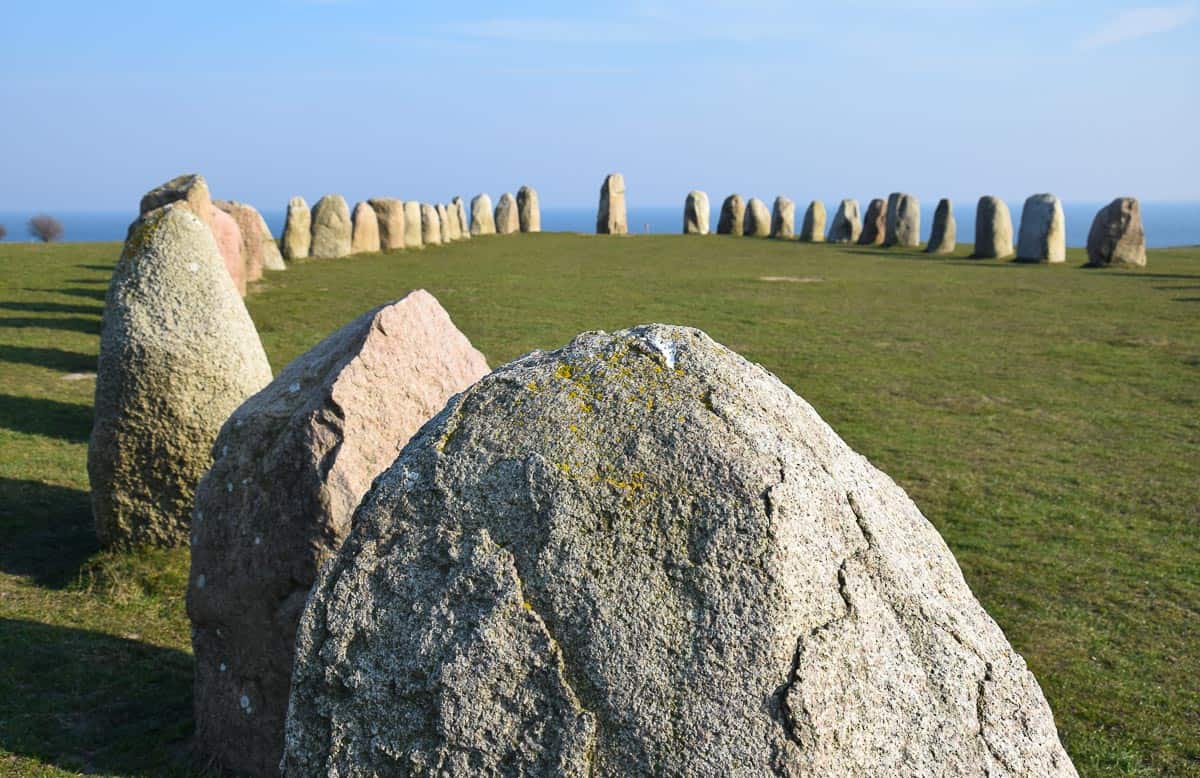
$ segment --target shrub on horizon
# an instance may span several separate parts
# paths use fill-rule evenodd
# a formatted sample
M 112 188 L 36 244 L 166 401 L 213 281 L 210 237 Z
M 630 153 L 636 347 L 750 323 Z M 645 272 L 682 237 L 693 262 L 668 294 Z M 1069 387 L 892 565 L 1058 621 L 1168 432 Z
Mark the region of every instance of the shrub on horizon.
M 30 235 L 46 243 L 56 241 L 62 238 L 65 231 L 63 225 L 55 218 L 49 215 L 41 214 L 31 218 L 28 223 L 28 228 Z

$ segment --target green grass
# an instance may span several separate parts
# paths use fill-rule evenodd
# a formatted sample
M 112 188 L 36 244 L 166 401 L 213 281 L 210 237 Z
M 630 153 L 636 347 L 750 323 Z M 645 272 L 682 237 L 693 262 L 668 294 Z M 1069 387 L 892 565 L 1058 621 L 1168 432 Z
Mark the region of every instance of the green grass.
M 1200 278 L 1200 249 L 1155 250 L 1144 271 L 1084 270 L 1076 251 L 1065 268 L 972 261 L 902 252 L 736 239 L 657 236 L 619 239 L 549 234 L 478 240 L 429 250 L 300 264 L 268 278 L 247 301 L 275 370 L 369 307 L 421 286 L 433 292 L 494 366 L 531 349 L 557 347 L 581 330 L 619 328 L 653 320 L 694 325 L 773 371 L 809 401 L 846 440 L 904 486 L 948 541 L 974 591 L 1036 673 L 1053 707 L 1065 744 L 1083 775 L 1200 775 Z M 117 775 L 196 774 L 186 755 L 190 724 L 190 651 L 183 602 L 187 551 L 112 554 L 98 550 L 90 529 L 85 459 L 93 381 L 65 379 L 66 374 L 93 371 L 103 294 L 118 245 L 0 245 L 0 774 L 60 775 L 86 771 Z

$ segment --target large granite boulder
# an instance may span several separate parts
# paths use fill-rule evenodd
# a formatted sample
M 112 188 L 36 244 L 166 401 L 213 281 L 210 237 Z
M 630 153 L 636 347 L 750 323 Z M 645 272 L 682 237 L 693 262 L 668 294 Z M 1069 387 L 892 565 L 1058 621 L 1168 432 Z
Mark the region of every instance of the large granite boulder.
M 475 236 L 495 234 L 496 230 L 491 200 L 489 194 L 481 193 L 471 199 L 470 210 L 470 226 L 469 231 L 471 235 Z
M 1146 240 L 1140 212 L 1140 203 L 1135 197 L 1121 197 L 1114 200 L 1097 213 L 1090 229 L 1087 243 L 1088 265 L 1093 266 L 1106 266 L 1115 265 L 1141 267 L 1146 265 Z
M 245 402 L 224 424 L 214 446 L 216 461 L 198 486 L 192 526 L 191 563 L 187 597 L 196 665 L 194 688 L 196 742 L 200 752 L 228 771 L 258 776 L 277 775 L 282 748 L 297 622 L 321 564 L 337 550 L 350 528 L 352 514 L 374 478 L 392 464 L 405 442 L 455 394 L 470 386 L 489 371 L 484 358 L 457 329 L 433 296 L 422 290 L 360 316 L 290 364 L 272 383 Z
M 1005 200 L 992 196 L 985 196 L 980 198 L 977 205 L 975 225 L 975 241 L 972 257 L 982 259 L 1007 257 L 1013 254 L 1013 225 L 1009 208 Z
M 832 243 L 847 244 L 852 244 L 858 241 L 862 233 L 862 222 L 858 200 L 853 199 L 843 199 L 839 205 L 828 233 L 828 241 Z
M 405 230 L 406 226 L 404 209 L 404 205 L 400 200 L 393 198 L 372 198 L 367 201 L 375 213 L 379 236 L 379 242 L 380 250 L 388 251 L 401 249 L 405 248 Z
M 598 234 L 615 234 L 622 235 L 628 233 L 628 226 L 625 193 L 625 184 L 622 173 L 612 173 L 605 178 L 600 191 L 596 230 Z
M 352 252 L 352 226 L 351 215 L 346 200 L 339 194 L 324 195 L 314 206 L 312 214 L 312 237 L 310 249 L 310 255 L 315 258 L 339 258 L 349 256 Z
M 709 231 L 710 208 L 708 196 L 704 191 L 693 190 L 686 196 L 683 219 L 683 234 L 707 235 Z
M 263 265 L 266 270 L 275 271 L 287 270 L 287 266 L 282 256 L 279 244 L 262 214 L 251 206 L 247 206 L 254 211 L 258 224 L 258 230 L 262 243 Z
M 467 240 L 471 238 L 471 234 L 469 228 L 469 222 L 466 213 L 464 202 L 461 196 L 456 196 L 452 199 L 449 209 L 456 222 L 457 228 L 458 239 L 463 240 Z M 539 217 L 539 226 L 540 224 L 540 215 Z
M 807 242 L 825 242 L 826 211 L 822 202 L 818 200 L 813 200 L 806 210 L 799 239 Z
M 1054 194 L 1035 194 L 1026 199 L 1021 216 L 1016 260 L 1024 262 L 1036 262 L 1059 263 L 1065 262 L 1065 218 L 1061 203 Z
M 366 495 L 345 544 L 319 575 L 299 626 L 283 768 L 286 776 L 333 775 L 868 775 L 1075 776 L 1038 683 L 970 591 L 949 549 L 901 488 L 845 444 L 807 403 L 772 375 L 691 329 L 652 325 L 612 334 L 586 332 L 560 351 L 529 354 L 482 379 L 424 427 Z
M 290 199 L 287 206 L 284 231 L 282 242 L 282 253 L 286 260 L 292 260 L 309 257 L 311 242 L 311 215 L 309 207 L 304 198 L 298 196 Z
M 536 233 L 541 231 L 540 207 L 538 194 L 533 188 L 523 185 L 517 192 L 516 198 L 519 220 L 519 230 L 524 233 Z
M 771 217 L 769 237 L 779 239 L 792 239 L 795 235 L 794 225 L 795 219 L 795 206 L 792 200 L 780 194 L 774 201 Z
M 242 258 L 242 234 L 234 217 L 215 207 L 210 208 L 209 225 L 224 265 L 240 296 L 244 298 L 247 292 L 246 264 Z M 182 203 L 175 207 L 186 207 Z
M 443 243 L 443 236 L 440 216 L 435 206 L 431 204 L 421 203 L 420 208 L 421 238 L 424 245 L 438 245 Z
M 748 202 L 743 216 L 743 234 L 747 236 L 760 237 L 770 236 L 772 217 L 765 204 L 761 199 L 752 197 Z
M 740 195 L 735 193 L 730 195 L 723 201 L 718 219 L 717 234 L 739 236 L 743 235 L 744 223 L 745 203 Z
M 887 208 L 885 245 L 913 248 L 920 246 L 920 217 L 919 200 L 913 195 L 905 193 L 892 193 L 888 199 Z
M 246 282 L 254 282 L 262 279 L 268 261 L 267 257 L 269 252 L 268 244 L 275 249 L 275 255 L 278 256 L 278 250 L 259 212 L 252 206 L 236 201 L 216 200 L 212 202 L 216 208 L 230 216 L 237 224 L 241 241 L 240 251 L 243 261 Z
M 87 461 L 96 531 L 105 546 L 178 545 L 187 543 L 195 485 L 210 465 L 213 440 L 230 412 L 271 380 L 270 368 L 256 330 L 226 269 L 211 230 L 187 205 L 175 204 L 148 211 L 131 227 L 106 297 L 100 340 L 92 431 Z
M 495 228 L 497 234 L 512 234 L 518 232 L 520 227 L 519 222 L 518 206 L 512 194 L 506 192 L 500 198 L 495 208 L 494 217 Z
M 946 197 L 939 201 L 935 211 L 930 238 L 926 248 L 926 253 L 937 254 L 948 254 L 954 252 L 956 245 L 956 222 L 951 201 Z
M 882 245 L 886 235 L 887 204 L 883 199 L 875 198 L 870 201 L 864 218 L 862 231 L 858 241 L 858 245 Z
M 198 174 L 182 174 L 145 193 L 140 202 L 139 215 L 143 216 L 151 211 L 172 203 L 179 203 L 187 206 L 213 233 L 223 259 L 223 263 L 242 296 L 246 294 L 246 269 L 241 249 L 242 237 L 240 230 L 232 229 L 231 224 L 236 226 L 236 220 L 226 218 L 213 203 L 210 191 L 204 177 Z
M 404 201 L 404 222 L 405 226 L 404 241 L 406 248 L 423 248 L 424 218 L 422 204 L 417 201 Z
M 367 202 L 359 201 L 355 206 L 352 212 L 352 225 L 351 254 L 370 253 L 378 253 L 381 249 L 380 233 L 377 216 L 373 207 Z

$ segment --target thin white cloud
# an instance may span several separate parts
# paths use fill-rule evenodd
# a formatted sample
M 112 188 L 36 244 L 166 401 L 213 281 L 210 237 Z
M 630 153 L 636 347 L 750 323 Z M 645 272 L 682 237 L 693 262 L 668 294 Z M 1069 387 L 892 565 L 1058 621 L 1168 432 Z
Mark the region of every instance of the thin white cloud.
M 1173 31 L 1189 24 L 1197 18 L 1197 8 L 1193 3 L 1183 5 L 1151 7 L 1132 9 L 1121 13 L 1078 42 L 1078 47 L 1087 50 L 1096 49 L 1122 42 Z

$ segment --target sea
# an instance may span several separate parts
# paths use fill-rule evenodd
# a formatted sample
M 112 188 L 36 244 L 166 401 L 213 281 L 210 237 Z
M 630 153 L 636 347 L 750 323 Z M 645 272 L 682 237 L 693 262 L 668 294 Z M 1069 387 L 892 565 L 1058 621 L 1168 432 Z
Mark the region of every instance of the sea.
M 30 241 L 26 226 L 31 217 L 40 213 L 48 213 L 61 220 L 65 229 L 64 241 L 101 242 L 123 241 L 129 224 L 136 216 L 135 212 L 0 211 L 0 224 L 8 227 L 6 241 Z M 1148 247 L 1200 246 L 1200 202 L 1165 202 L 1143 201 L 1141 206 Z M 676 206 L 630 206 L 627 211 L 630 233 L 664 234 L 677 233 L 682 230 L 682 205 Z M 594 233 L 596 211 L 594 207 L 562 208 L 542 207 L 542 231 Z M 1067 229 L 1067 245 L 1073 247 L 1085 247 L 1089 228 L 1096 213 L 1106 202 L 1079 202 L 1063 203 Z M 974 203 L 955 207 L 959 242 L 972 242 L 974 233 Z M 263 209 L 262 214 L 277 237 L 282 233 L 285 210 Z M 923 240 L 928 238 L 936 203 L 922 202 Z M 1018 229 L 1022 202 L 1008 202 L 1014 218 L 1014 230 Z M 798 233 L 807 203 L 797 202 L 796 227 Z M 832 220 L 836 202 L 827 203 L 828 221 Z M 715 229 L 718 204 L 714 204 L 710 222 Z M 859 201 L 865 211 L 866 202 Z

